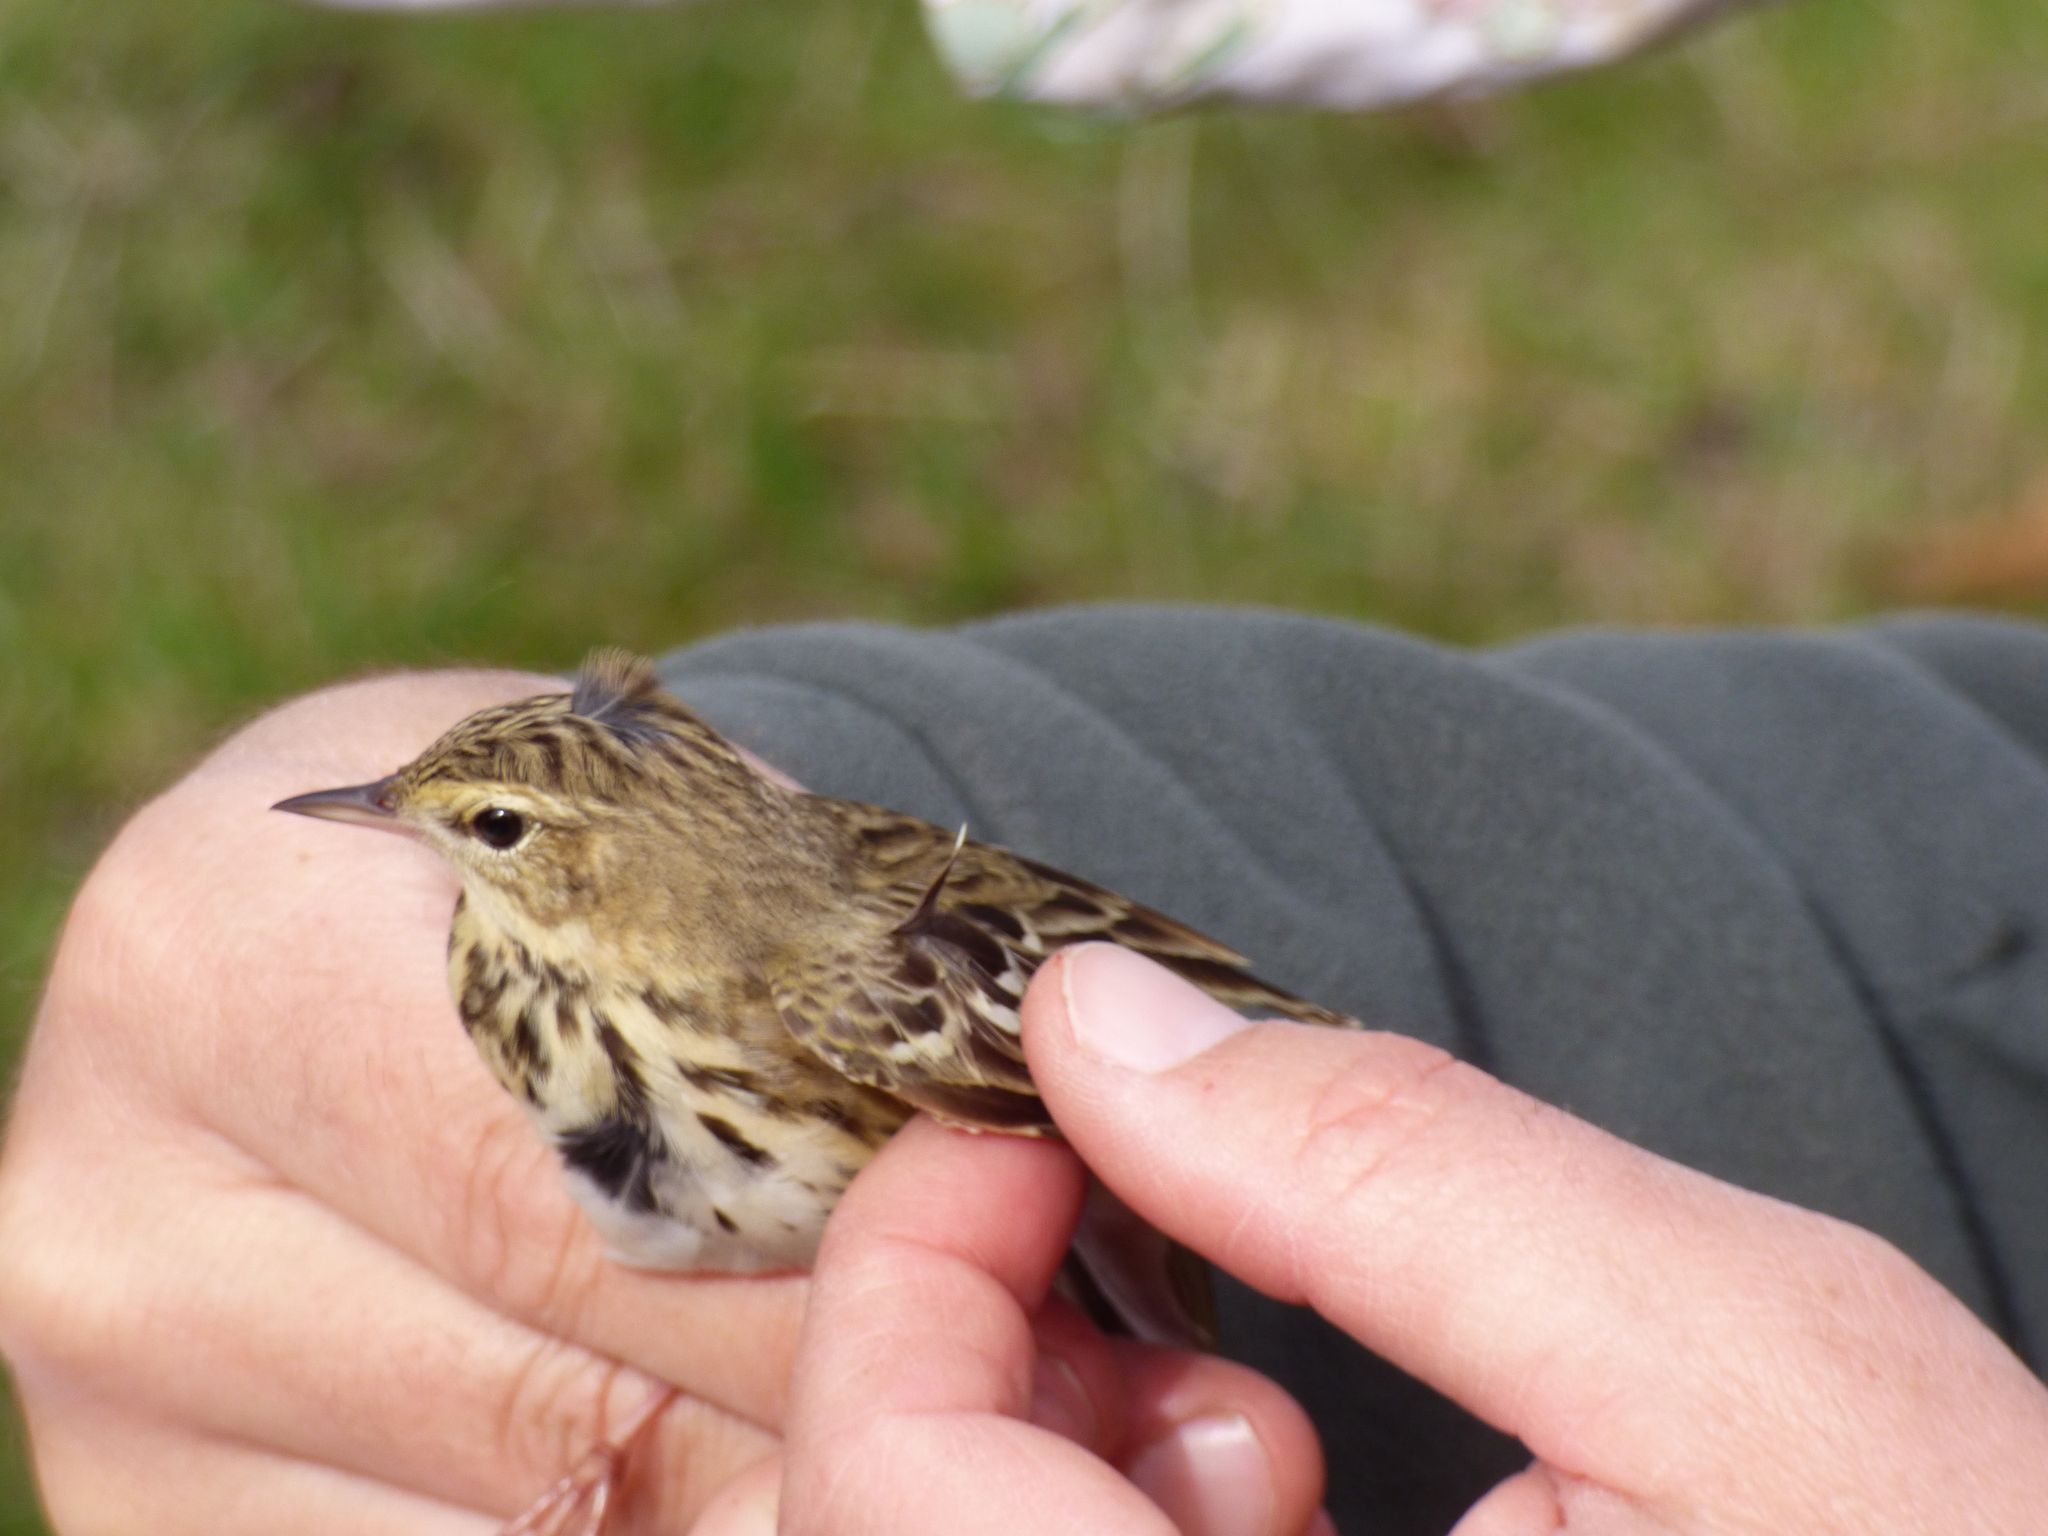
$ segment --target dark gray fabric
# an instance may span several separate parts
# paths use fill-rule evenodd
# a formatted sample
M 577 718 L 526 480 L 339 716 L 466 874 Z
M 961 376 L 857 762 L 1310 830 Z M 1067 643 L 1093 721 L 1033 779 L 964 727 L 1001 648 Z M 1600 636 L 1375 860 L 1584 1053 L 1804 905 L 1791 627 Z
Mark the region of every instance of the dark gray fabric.
M 1917 617 L 1832 633 L 1569 634 L 1483 654 L 1448 650 L 1369 628 L 1275 613 L 1108 608 L 1025 615 L 933 634 L 841 624 L 734 634 L 671 657 L 666 674 L 714 722 L 815 789 L 888 803 L 1044 858 L 1160 906 L 1249 952 L 1272 979 L 1374 1022 L 1444 1044 L 1540 1095 L 1669 1157 L 1880 1231 L 1907 1250 L 2029 1356 L 2048 1330 L 2048 631 L 1985 620 Z M 1347 1531 L 1438 1533 L 1522 1453 L 1305 1317 L 1234 1290 L 1225 1298 L 1226 1348 L 1286 1382 L 1316 1415 L 1331 1453 L 1333 1514 Z

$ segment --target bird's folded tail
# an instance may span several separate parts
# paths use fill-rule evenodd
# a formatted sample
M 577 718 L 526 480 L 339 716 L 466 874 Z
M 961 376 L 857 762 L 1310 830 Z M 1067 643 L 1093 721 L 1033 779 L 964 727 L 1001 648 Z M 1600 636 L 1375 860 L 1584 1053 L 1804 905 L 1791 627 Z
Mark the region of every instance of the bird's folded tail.
M 1068 1263 L 1060 1276 L 1059 1289 L 1104 1329 L 1155 1344 L 1211 1351 L 1217 1343 L 1217 1324 L 1209 1265 L 1147 1223 L 1102 1184 L 1092 1178 Z

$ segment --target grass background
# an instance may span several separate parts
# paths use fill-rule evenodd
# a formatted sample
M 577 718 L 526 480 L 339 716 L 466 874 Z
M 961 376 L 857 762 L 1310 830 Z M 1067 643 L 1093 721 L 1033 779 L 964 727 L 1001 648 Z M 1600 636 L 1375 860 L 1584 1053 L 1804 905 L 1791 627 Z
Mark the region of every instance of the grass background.
M 1490 104 L 1353 120 L 1220 113 L 1133 124 L 962 101 L 938 72 L 908 0 L 746 0 L 693 10 L 398 20 L 311 13 L 265 0 L 173 0 L 111 8 L 17 0 L 0 12 L 0 916 L 0 1064 L 13 1056 L 65 898 L 122 812 L 264 702 L 366 666 L 476 659 L 559 668 L 598 638 L 657 648 L 735 624 L 844 613 L 933 622 L 1017 605 L 1117 595 L 1289 603 L 1478 642 L 1560 622 L 1822 621 L 1909 602 L 2048 607 L 2048 37 L 2035 0 L 1916 7 L 1816 0 L 1749 18 L 1630 68 Z M 0 1534 L 39 1531 L 18 1452 L 0 1453 Z

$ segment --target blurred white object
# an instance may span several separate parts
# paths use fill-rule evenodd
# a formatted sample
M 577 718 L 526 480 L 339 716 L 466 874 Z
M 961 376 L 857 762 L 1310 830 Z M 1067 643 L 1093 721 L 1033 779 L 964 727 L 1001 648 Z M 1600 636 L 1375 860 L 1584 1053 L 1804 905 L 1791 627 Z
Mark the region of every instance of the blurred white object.
M 1444 95 L 1482 92 L 1548 73 L 1585 67 L 1622 56 L 1675 28 L 1723 8 L 1730 0 L 926 0 L 931 29 L 943 54 L 973 90 L 1049 101 L 1143 107 L 1222 97 L 1358 110 Z
M 1531 78 L 1614 60 L 1677 28 L 1743 0 L 924 0 L 931 32 L 941 53 L 971 91 L 1096 107 L 1148 108 L 1207 98 L 1232 98 L 1353 110 L 1389 106 L 1440 95 L 1479 93 Z M 394 10 L 477 9 L 510 5 L 620 3 L 616 0 L 321 0 L 345 8 Z

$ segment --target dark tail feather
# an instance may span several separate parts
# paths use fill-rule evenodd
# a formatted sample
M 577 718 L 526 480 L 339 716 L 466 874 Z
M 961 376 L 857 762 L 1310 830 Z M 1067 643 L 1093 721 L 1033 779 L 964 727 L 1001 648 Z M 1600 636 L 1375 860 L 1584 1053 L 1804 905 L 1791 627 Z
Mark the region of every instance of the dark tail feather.
M 1145 1342 L 1206 1350 L 1213 1349 L 1217 1340 L 1216 1316 L 1207 1263 L 1146 1223 L 1100 1183 L 1091 1179 L 1088 1197 L 1061 1280 L 1061 1289 L 1106 1331 L 1125 1334 Z

